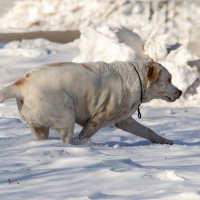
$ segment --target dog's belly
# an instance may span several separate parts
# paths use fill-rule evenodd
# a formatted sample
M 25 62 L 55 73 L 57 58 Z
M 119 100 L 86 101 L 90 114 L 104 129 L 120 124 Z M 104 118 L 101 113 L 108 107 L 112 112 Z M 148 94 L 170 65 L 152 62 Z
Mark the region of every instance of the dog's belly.
M 95 116 L 99 114 L 99 109 L 100 110 L 104 110 L 100 113 L 100 115 L 104 117 L 102 117 L 100 122 L 101 126 L 99 127 L 104 127 L 109 125 L 114 124 L 127 118 L 132 116 L 135 112 L 136 111 L 139 104 L 139 101 L 135 102 L 136 103 L 131 103 L 131 101 L 129 105 L 126 104 L 128 103 L 126 100 L 125 104 L 118 104 L 114 106 L 108 102 L 100 109 L 98 104 L 93 107 L 91 107 L 91 104 L 89 105 L 85 102 L 77 107 L 76 106 L 76 111 L 75 122 L 80 125 L 83 126 L 84 126 Z
M 75 122 L 80 125 L 83 126 L 84 126 L 88 123 L 89 119 L 91 119 L 92 116 L 87 112 L 86 111 L 84 108 L 84 106 L 81 110 L 80 112 L 80 109 L 78 113 L 76 109 L 76 113 L 75 111 L 76 114 L 75 117 Z

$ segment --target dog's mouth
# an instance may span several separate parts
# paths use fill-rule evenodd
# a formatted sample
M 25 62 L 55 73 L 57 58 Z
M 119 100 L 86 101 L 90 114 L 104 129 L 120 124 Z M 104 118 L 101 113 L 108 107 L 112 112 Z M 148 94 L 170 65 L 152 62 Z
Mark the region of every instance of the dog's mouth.
M 163 97 L 169 102 L 173 102 L 177 99 L 176 98 L 169 96 L 167 96 Z
M 163 93 L 160 93 L 160 99 L 164 100 L 168 102 L 173 102 L 180 98 L 181 94 L 182 96 L 182 91 L 181 91 L 177 89 L 178 90 L 174 90 L 176 91 L 172 93 L 167 92 Z
M 166 95 L 162 97 L 162 99 L 168 102 L 173 102 L 177 99 L 175 97 Z
M 178 90 L 177 91 L 177 92 L 172 95 L 168 94 L 165 94 L 163 98 L 165 101 L 169 102 L 173 102 L 180 98 L 180 97 L 182 93 L 182 91 Z

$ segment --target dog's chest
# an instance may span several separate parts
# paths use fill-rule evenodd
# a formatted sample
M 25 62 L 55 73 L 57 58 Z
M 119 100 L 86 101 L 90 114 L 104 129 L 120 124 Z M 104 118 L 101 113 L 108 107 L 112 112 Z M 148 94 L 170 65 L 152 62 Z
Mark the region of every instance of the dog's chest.
M 123 112 L 122 114 L 122 118 L 126 118 L 132 116 L 136 111 L 140 103 L 140 101 L 133 101 L 129 100 L 126 105 L 122 108 Z
M 137 110 L 140 103 L 140 101 L 139 100 L 135 101 L 132 100 L 134 99 L 128 99 L 118 108 L 117 109 L 116 113 L 112 115 L 108 123 L 111 124 L 116 123 L 125 119 L 132 116 L 136 111 Z

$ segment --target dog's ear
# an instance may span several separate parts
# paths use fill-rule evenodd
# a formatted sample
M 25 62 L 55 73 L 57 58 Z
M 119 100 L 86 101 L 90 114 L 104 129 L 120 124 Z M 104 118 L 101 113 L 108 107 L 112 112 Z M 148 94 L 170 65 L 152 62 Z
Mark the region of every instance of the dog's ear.
M 159 73 L 160 70 L 158 66 L 158 63 L 154 62 L 150 62 L 145 66 L 146 68 L 147 76 L 147 80 L 151 82 L 153 82 L 157 80 Z

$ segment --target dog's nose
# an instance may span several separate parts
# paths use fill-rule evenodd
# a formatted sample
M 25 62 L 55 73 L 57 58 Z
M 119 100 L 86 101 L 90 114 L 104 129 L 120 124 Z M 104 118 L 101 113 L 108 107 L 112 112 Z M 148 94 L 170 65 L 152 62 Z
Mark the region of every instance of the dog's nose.
M 182 91 L 178 89 L 176 93 L 178 97 L 178 98 L 182 95 Z
M 179 91 L 179 96 L 183 95 L 182 94 L 182 91 L 180 89 Z

